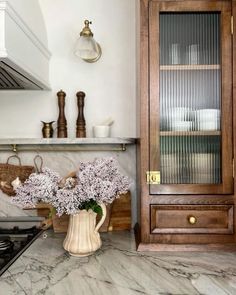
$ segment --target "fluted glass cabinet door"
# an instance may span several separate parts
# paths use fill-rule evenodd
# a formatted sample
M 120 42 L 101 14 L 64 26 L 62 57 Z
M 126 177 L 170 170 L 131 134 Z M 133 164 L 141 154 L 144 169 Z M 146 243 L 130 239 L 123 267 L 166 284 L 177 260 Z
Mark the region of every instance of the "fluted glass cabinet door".
M 188 193 L 197 194 L 229 194 L 233 191 L 232 123 L 232 89 L 231 22 L 231 1 L 202 1 L 158 2 L 152 1 L 150 9 L 150 147 L 150 171 L 161 173 L 158 182 L 150 185 L 150 193 L 156 194 L 184 194 Z

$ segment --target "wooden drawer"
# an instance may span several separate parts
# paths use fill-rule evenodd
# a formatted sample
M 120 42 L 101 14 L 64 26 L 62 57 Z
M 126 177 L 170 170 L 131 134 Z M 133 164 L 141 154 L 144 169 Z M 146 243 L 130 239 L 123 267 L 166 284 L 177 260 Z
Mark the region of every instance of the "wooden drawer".
M 175 206 L 171 205 L 151 205 L 151 233 L 168 234 L 173 233 L 180 234 L 193 233 L 232 234 L 233 232 L 233 205 L 179 205 Z

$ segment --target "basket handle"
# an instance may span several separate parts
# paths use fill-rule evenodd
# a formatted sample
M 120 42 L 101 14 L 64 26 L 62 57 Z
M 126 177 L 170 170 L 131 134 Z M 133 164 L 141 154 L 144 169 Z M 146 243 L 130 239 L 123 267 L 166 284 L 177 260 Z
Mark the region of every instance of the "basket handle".
M 34 159 L 34 164 L 36 169 L 36 173 L 41 173 L 42 171 L 43 162 L 43 158 L 39 155 L 36 155 Z M 40 160 L 40 164 L 38 167 L 37 160 L 38 159 Z
M 12 158 L 17 158 L 19 162 L 20 167 L 21 165 L 21 158 L 20 160 L 19 156 L 15 155 L 13 155 L 9 157 L 8 158 L 6 162 L 6 164 L 9 164 L 9 160 Z

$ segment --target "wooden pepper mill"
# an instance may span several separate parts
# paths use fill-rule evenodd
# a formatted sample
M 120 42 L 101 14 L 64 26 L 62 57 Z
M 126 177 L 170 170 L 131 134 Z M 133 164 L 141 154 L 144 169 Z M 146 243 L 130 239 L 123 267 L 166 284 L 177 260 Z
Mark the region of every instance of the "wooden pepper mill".
M 78 117 L 76 123 L 76 137 L 80 138 L 85 137 L 86 137 L 86 124 L 84 116 L 84 103 L 85 93 L 81 91 L 79 93 L 78 91 L 76 95 L 77 97 L 78 113 Z
M 57 122 L 57 137 L 60 138 L 66 138 L 67 136 L 67 123 L 65 115 L 65 98 L 66 94 L 64 91 L 60 90 L 57 94 L 58 98 L 59 114 L 59 116 Z

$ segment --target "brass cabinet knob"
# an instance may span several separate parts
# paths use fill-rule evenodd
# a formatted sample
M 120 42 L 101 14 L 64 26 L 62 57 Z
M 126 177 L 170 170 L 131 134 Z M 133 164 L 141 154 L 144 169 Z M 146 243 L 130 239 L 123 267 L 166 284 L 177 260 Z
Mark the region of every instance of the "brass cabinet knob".
M 188 216 L 187 218 L 189 223 L 193 225 L 194 224 L 196 224 L 197 220 L 198 219 L 194 216 Z

